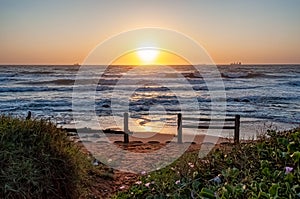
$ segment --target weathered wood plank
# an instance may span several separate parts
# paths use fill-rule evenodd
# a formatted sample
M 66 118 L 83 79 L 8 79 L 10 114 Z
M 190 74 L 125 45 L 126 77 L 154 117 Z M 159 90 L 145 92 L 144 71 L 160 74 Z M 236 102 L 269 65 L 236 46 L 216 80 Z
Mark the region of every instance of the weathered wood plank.
M 239 143 L 240 125 L 240 115 L 237 115 L 233 118 L 196 118 L 186 117 L 182 117 L 181 113 L 178 114 L 177 123 L 178 127 L 177 128 L 178 142 L 182 142 L 182 128 L 186 128 L 205 129 L 230 129 L 234 130 L 234 143 Z M 183 125 L 183 121 L 185 120 L 187 121 L 204 122 L 216 122 L 214 123 L 209 125 L 207 124 L 200 124 L 198 123 L 190 125 Z M 225 125 L 220 126 L 220 123 L 218 127 L 218 122 L 225 122 Z M 234 126 L 229 126 L 228 122 L 233 122 L 234 124 Z

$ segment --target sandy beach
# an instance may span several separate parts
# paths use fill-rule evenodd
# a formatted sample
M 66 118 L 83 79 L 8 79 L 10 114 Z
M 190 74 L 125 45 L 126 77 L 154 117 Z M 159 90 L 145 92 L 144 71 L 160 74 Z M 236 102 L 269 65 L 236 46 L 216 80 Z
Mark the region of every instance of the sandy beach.
M 193 151 L 197 151 L 201 154 L 205 155 L 214 148 L 222 146 L 226 147 L 232 140 L 215 136 L 209 136 L 204 134 L 193 136 L 183 135 L 183 144 L 178 144 L 176 135 L 148 132 L 143 132 L 141 133 L 135 133 L 129 137 L 129 144 L 124 143 L 123 135 L 113 134 L 105 134 L 107 137 L 99 137 L 94 134 L 87 135 L 83 135 L 81 139 L 78 137 L 73 137 L 74 141 L 79 144 L 84 152 L 92 156 L 100 162 L 106 164 L 108 167 L 113 168 L 114 178 L 110 181 L 105 181 L 100 178 L 96 178 L 93 186 L 95 195 L 101 195 L 104 197 L 109 197 L 113 194 L 124 189 L 128 189 L 131 185 L 137 181 L 139 176 L 154 170 L 160 169 L 174 161 L 182 155 Z M 102 187 L 103 189 L 98 190 L 98 187 Z
M 123 135 L 115 134 L 105 134 L 105 136 L 95 136 L 98 134 L 84 135 L 76 138 L 75 141 L 84 147 L 85 151 L 95 157 L 96 159 L 114 169 L 126 172 L 135 173 L 148 172 L 159 169 L 172 163 L 187 151 L 199 150 L 199 156 L 205 156 L 215 147 L 229 142 L 229 139 L 214 136 L 204 135 L 183 135 L 183 143 L 177 143 L 177 138 L 175 135 L 155 133 L 147 132 L 149 133 L 142 132 L 144 133 L 134 133 L 129 136 L 129 143 L 124 143 Z

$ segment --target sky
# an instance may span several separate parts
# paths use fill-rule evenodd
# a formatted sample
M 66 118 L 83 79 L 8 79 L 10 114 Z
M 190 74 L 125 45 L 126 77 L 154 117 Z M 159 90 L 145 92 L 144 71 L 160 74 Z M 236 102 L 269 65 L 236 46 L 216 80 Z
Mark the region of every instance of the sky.
M 177 31 L 193 39 L 202 46 L 217 64 L 228 64 L 235 61 L 240 61 L 246 64 L 282 63 L 300 63 L 300 0 L 253 0 L 249 1 L 237 0 L 190 0 L 184 1 L 168 0 L 134 1 L 126 0 L 122 1 L 86 0 L 51 0 L 47 1 L 25 0 L 0 0 L 0 64 L 67 64 L 82 63 L 88 55 L 97 45 L 116 34 L 134 29 L 148 27 L 156 27 L 169 29 Z

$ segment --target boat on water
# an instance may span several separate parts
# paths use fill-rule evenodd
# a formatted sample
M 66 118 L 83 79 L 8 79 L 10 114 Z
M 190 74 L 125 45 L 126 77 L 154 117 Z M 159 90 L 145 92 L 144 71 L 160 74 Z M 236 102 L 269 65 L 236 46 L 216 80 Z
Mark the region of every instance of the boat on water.
M 231 65 L 229 66 L 241 66 L 243 64 L 240 62 L 234 62 L 229 64 Z

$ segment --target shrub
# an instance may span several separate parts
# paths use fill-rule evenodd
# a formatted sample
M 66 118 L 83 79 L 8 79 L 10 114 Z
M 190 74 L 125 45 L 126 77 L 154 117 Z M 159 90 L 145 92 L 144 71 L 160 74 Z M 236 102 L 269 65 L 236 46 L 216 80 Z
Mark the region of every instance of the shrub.
M 85 178 L 90 164 L 86 156 L 81 152 L 79 147 L 69 140 L 66 134 L 58 129 L 51 123 L 44 120 L 23 120 L 7 116 L 0 116 L 0 198 L 78 198 L 84 191 Z

